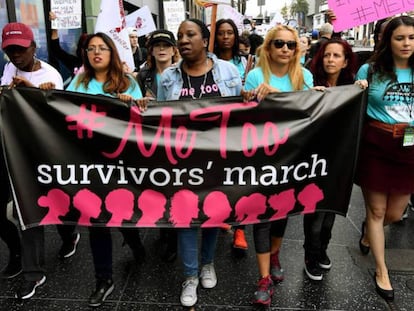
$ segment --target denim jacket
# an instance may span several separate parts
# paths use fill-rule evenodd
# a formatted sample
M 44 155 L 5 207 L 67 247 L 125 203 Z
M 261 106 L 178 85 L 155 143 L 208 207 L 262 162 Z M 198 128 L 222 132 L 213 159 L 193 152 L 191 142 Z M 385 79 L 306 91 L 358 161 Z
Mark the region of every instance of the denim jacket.
M 217 58 L 216 54 L 208 53 L 207 57 L 209 57 L 213 62 L 212 72 L 213 78 L 219 89 L 222 96 L 237 96 L 241 94 L 242 82 L 237 68 L 229 62 Z M 183 86 L 183 82 L 181 69 L 182 65 L 182 59 L 176 65 L 165 69 L 161 76 L 158 86 L 157 99 L 158 101 L 173 100 L 178 100 Z

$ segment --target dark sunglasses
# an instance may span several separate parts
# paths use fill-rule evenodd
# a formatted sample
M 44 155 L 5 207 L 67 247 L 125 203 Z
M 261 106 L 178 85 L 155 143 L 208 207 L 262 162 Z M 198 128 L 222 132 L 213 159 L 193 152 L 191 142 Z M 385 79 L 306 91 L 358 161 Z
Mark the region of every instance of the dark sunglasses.
M 295 41 L 286 41 L 278 39 L 276 39 L 272 41 L 272 42 L 275 47 L 279 49 L 284 47 L 285 43 L 286 44 L 289 50 L 295 50 L 297 45 L 297 42 Z

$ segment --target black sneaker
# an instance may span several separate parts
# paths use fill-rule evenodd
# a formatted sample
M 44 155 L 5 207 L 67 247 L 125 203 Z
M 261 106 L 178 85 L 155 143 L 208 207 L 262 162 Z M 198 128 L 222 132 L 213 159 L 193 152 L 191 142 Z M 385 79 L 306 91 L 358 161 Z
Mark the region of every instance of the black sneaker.
M 3 279 L 9 279 L 13 278 L 17 276 L 22 272 L 21 257 L 19 256 L 14 256 L 9 262 L 7 266 L 0 272 L 0 277 Z
M 25 281 L 21 287 L 15 294 L 15 298 L 22 299 L 22 300 L 31 298 L 35 293 L 37 287 L 38 287 L 44 284 L 46 280 L 46 276 L 43 276 L 40 280 L 36 281 Z
M 65 259 L 70 257 L 74 255 L 76 251 L 77 245 L 80 239 L 80 233 L 75 233 L 74 232 L 72 241 L 68 242 L 64 242 L 61 247 L 59 251 L 58 256 L 61 259 Z
M 319 281 L 323 279 L 323 274 L 318 262 L 314 260 L 305 260 L 305 271 L 307 275 L 310 279 L 315 281 Z
M 105 300 L 112 292 L 114 288 L 114 285 L 112 279 L 107 279 L 105 280 L 97 280 L 96 287 L 95 291 L 92 294 L 89 299 L 89 306 L 93 307 L 97 307 L 101 305 Z
M 326 252 L 327 251 L 322 251 L 319 260 L 319 264 L 320 268 L 327 270 L 328 270 L 332 267 L 332 263 Z

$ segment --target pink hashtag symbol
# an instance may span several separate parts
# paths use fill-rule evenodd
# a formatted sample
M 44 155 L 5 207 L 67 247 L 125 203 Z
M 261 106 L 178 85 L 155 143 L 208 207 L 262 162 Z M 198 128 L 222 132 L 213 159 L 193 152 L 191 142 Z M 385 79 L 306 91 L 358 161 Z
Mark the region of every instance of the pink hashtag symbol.
M 77 135 L 79 139 L 83 139 L 85 130 L 88 138 L 92 138 L 93 134 L 93 130 L 104 127 L 104 123 L 96 122 L 97 119 L 106 115 L 106 112 L 97 112 L 96 105 L 91 105 L 91 111 L 87 110 L 85 103 L 80 106 L 80 110 L 78 114 L 66 116 L 66 120 L 68 123 L 75 122 L 75 124 L 68 125 L 68 129 L 71 130 L 77 131 Z

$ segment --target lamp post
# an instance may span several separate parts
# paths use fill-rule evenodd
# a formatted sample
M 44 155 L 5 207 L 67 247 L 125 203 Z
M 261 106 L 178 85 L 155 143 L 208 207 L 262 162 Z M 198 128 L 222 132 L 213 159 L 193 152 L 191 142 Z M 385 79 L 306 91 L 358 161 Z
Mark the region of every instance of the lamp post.
M 260 13 L 259 14 L 260 18 L 263 18 L 262 9 L 262 8 L 265 4 L 265 0 L 258 0 L 258 5 L 260 9 Z

